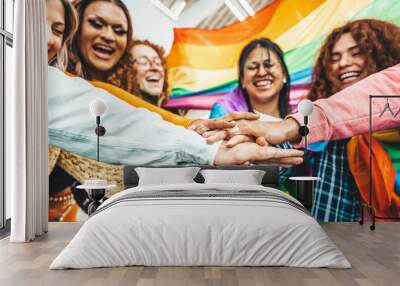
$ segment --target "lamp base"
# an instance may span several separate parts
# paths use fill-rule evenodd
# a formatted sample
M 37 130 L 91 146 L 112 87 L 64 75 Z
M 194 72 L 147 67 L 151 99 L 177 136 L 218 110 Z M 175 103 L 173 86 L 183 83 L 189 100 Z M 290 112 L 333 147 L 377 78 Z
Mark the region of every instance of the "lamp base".
M 89 189 L 87 190 L 90 200 L 93 201 L 89 204 L 88 209 L 88 215 L 91 216 L 97 209 L 101 204 L 101 200 L 105 195 L 105 189 Z
M 314 195 L 315 185 L 315 181 L 319 180 L 321 178 L 315 177 L 310 177 L 304 176 L 306 177 L 292 177 L 288 178 L 296 182 L 296 194 L 295 196 L 297 200 L 301 202 L 306 209 L 310 210 L 313 206 Z

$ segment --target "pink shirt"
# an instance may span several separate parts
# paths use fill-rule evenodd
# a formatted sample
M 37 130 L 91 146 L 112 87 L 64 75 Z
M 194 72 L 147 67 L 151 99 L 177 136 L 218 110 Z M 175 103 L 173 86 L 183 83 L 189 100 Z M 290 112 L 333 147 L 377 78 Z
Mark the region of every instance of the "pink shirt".
M 318 100 L 314 102 L 314 111 L 309 117 L 309 126 L 310 132 L 307 138 L 310 143 L 351 137 L 357 135 L 369 132 L 369 95 L 400 95 L 400 64 L 399 64 L 374 74 L 326 99 Z M 374 98 L 372 101 L 372 123 L 373 131 L 388 129 L 396 127 L 400 127 L 400 113 L 394 118 L 389 112 L 385 112 L 380 119 L 379 116 L 383 110 L 386 103 L 386 99 Z M 395 114 L 400 110 L 400 98 L 389 98 L 389 102 L 392 110 Z M 303 123 L 303 116 L 299 113 L 288 115 L 295 119 L 301 124 Z

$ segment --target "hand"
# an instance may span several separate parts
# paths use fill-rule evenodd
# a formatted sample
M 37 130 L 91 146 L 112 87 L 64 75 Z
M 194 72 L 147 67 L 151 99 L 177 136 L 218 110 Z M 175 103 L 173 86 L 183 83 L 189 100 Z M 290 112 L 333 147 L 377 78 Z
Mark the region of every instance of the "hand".
M 216 130 L 222 130 L 231 128 L 235 126 L 235 121 L 242 120 L 259 120 L 259 115 L 253 113 L 247 112 L 234 112 L 236 113 L 231 113 L 220 118 L 214 119 L 198 119 L 193 121 L 187 128 L 196 132 L 201 135 L 209 131 Z M 220 132 L 215 138 L 219 138 L 219 140 L 215 140 L 214 142 L 225 139 L 228 134 L 224 132 Z
M 255 137 L 258 144 L 262 146 L 269 145 L 273 145 L 280 144 L 287 141 L 296 141 L 300 139 L 300 136 L 298 131 L 300 126 L 298 122 L 291 118 L 289 118 L 282 121 L 276 122 L 250 121 L 246 121 L 242 120 L 238 122 L 236 126 L 226 131 L 229 137 L 236 135 L 246 135 Z M 234 143 L 230 139 L 228 142 L 228 146 Z
M 285 167 L 289 167 L 293 165 L 302 164 L 304 152 L 299 150 L 291 149 L 283 149 L 267 146 L 263 147 L 255 143 L 243 143 L 230 148 L 226 147 L 226 143 L 222 143 L 216 154 L 214 161 L 214 165 L 236 165 L 249 164 L 253 162 L 260 162 L 264 164 L 275 165 Z
M 250 137 L 256 138 L 260 138 L 265 136 L 265 128 L 266 130 L 265 124 L 266 122 L 255 120 L 253 121 L 241 120 L 237 122 L 235 126 L 229 129 L 218 131 L 209 131 L 204 133 L 202 136 L 207 138 L 207 144 L 211 144 L 224 139 L 231 138 L 228 142 L 228 146 L 232 147 L 237 143 L 237 139 L 231 137 L 240 135 L 244 135 Z
M 260 115 L 250 112 L 232 112 L 222 117 L 223 120 L 230 121 L 249 120 L 258 120 L 260 117 Z
M 197 119 L 192 122 L 187 128 L 196 132 L 201 135 L 205 135 L 203 134 L 210 131 L 210 130 L 219 129 L 227 129 L 231 128 L 235 126 L 235 122 L 231 121 L 231 122 L 224 120 L 222 118 L 218 119 Z
M 203 137 L 205 137 L 208 144 L 212 144 L 218 141 L 220 141 L 228 138 L 229 134 L 227 130 L 211 130 L 213 131 L 208 131 L 204 133 L 203 132 Z M 230 137 L 229 141 L 230 143 L 226 146 L 232 148 L 233 147 L 241 143 L 248 142 L 255 142 L 255 138 L 251 136 L 245 135 L 235 135 L 231 137 Z M 263 147 L 264 145 L 259 144 Z

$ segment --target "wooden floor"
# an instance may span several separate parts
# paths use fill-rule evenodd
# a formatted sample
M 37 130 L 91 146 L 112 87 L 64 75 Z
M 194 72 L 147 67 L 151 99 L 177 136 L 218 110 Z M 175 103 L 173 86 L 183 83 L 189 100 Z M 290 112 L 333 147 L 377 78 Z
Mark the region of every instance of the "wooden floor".
M 311 269 L 280 267 L 138 267 L 110 268 L 82 270 L 48 270 L 49 264 L 68 242 L 80 227 L 81 223 L 50 223 L 48 234 L 32 243 L 26 244 L 10 244 L 8 238 L 0 240 L 0 286 L 33 285 L 77 286 L 100 285 L 132 285 L 143 286 L 164 285 L 168 286 L 191 285 L 225 285 L 229 286 L 240 285 L 344 285 L 380 285 L 385 286 L 400 285 L 400 223 L 382 223 L 377 225 L 377 229 L 373 232 L 369 230 L 368 225 L 361 226 L 356 223 L 334 223 L 322 225 L 328 234 L 344 253 L 354 267 L 348 270 L 328 269 Z

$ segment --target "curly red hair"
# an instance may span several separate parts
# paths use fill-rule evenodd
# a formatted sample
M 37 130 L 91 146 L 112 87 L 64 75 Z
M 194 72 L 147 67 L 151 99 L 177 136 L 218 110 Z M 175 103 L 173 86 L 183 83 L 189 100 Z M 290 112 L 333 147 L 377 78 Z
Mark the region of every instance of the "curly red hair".
M 143 45 L 148 46 L 154 50 L 156 52 L 160 59 L 163 67 L 164 73 L 164 85 L 159 99 L 157 103 L 158 106 L 161 106 L 165 99 L 167 98 L 169 85 L 168 84 L 168 72 L 166 62 L 166 55 L 165 51 L 163 47 L 147 40 L 141 40 L 135 39 L 130 41 L 129 46 L 129 50 L 132 50 L 133 47 L 139 45 Z M 138 96 L 140 96 L 141 92 L 139 84 L 135 79 L 133 82 L 133 93 Z M 136 76 L 136 72 L 133 66 L 133 59 L 131 59 L 132 61 L 132 69 Z
M 384 21 L 372 19 L 364 19 L 350 22 L 343 26 L 335 29 L 327 38 L 320 51 L 320 53 L 313 71 L 311 87 L 309 97 L 311 100 L 315 100 L 328 97 L 333 94 L 339 91 L 340 87 L 335 84 L 332 78 L 331 65 L 332 51 L 334 46 L 343 34 L 350 33 L 354 39 L 358 44 L 360 48 L 360 52 L 366 55 L 366 62 L 365 67 L 368 76 L 369 75 L 394 65 L 400 62 L 400 28 L 393 24 Z

